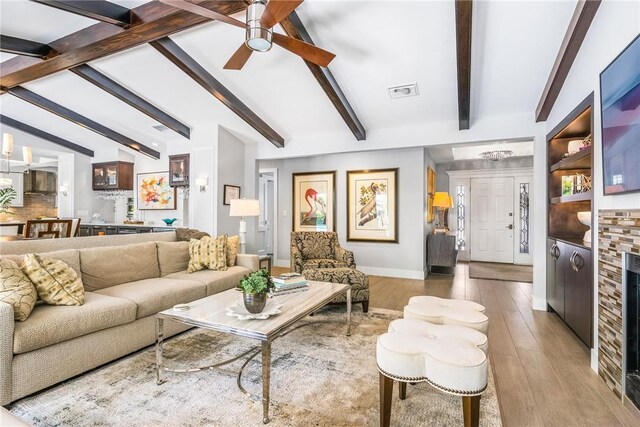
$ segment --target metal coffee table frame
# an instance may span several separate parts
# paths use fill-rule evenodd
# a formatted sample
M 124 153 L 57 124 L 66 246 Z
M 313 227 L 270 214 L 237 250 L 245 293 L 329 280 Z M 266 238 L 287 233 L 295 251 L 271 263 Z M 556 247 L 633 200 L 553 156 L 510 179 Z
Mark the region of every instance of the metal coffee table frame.
M 269 423 L 271 353 L 271 345 L 274 340 L 305 326 L 332 321 L 312 321 L 293 326 L 294 324 L 326 305 L 343 292 L 346 292 L 347 306 L 347 336 L 350 336 L 351 322 L 351 287 L 345 284 L 343 289 L 324 299 L 293 317 L 276 329 L 266 334 L 260 334 L 228 327 L 222 324 L 212 325 L 190 319 L 181 318 L 178 312 L 172 315 L 163 312 L 156 314 L 156 381 L 159 386 L 165 382 L 161 377 L 161 372 L 184 373 L 198 372 L 204 370 L 211 370 L 226 374 L 237 375 L 237 385 L 241 392 L 257 400 L 262 400 L 263 410 L 263 423 Z M 261 346 L 255 346 L 235 357 L 209 366 L 183 369 L 173 369 L 163 365 L 164 319 L 175 321 L 180 323 L 253 339 L 261 341 Z M 242 385 L 241 381 L 243 370 L 254 357 L 262 353 L 262 397 L 249 393 Z M 221 367 L 241 359 L 249 354 L 249 356 L 237 373 Z

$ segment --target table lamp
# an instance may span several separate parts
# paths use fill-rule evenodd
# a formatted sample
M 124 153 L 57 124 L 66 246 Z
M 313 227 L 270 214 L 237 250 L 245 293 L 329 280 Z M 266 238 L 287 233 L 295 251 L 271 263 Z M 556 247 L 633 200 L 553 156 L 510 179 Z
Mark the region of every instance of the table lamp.
M 452 199 L 447 192 L 436 192 L 434 197 L 433 206 L 438 209 L 438 227 L 434 231 L 435 235 L 436 234 L 446 233 L 448 231 L 445 225 L 444 220 L 444 210 L 452 207 Z
M 232 199 L 230 202 L 230 211 L 229 215 L 232 217 L 241 217 L 240 222 L 239 235 L 240 253 L 244 254 L 246 250 L 246 240 L 247 224 L 245 220 L 245 217 L 259 216 L 260 212 L 259 205 L 259 200 L 251 199 Z

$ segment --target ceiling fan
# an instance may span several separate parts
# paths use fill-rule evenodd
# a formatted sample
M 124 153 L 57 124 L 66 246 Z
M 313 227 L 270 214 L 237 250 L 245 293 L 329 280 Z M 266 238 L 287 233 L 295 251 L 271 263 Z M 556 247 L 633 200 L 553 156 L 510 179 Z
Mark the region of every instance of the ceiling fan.
M 302 0 L 252 0 L 246 10 L 246 23 L 203 7 L 185 0 L 158 0 L 161 2 L 183 10 L 245 29 L 245 41 L 224 66 L 224 69 L 240 70 L 246 63 L 253 52 L 265 52 L 271 49 L 272 42 L 312 63 L 326 68 L 336 55 L 313 45 L 288 36 L 273 32 L 272 28 L 286 17 L 304 1 Z

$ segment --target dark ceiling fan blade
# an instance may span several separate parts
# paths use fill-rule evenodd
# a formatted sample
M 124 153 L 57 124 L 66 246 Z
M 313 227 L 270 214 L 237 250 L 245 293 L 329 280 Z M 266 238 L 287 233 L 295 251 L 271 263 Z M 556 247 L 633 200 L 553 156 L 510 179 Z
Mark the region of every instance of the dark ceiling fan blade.
M 243 43 L 236 51 L 225 65 L 223 69 L 238 70 L 242 69 L 250 57 L 253 52 L 254 51 L 249 48 Z
M 201 16 L 216 20 L 245 29 L 247 25 L 243 22 L 222 14 L 215 12 L 211 10 L 184 0 L 159 0 L 160 2 Z
M 325 67 L 335 58 L 335 54 L 322 49 L 297 39 L 293 38 L 277 33 L 273 33 L 273 42 L 287 50 L 299 56 L 308 61 L 320 66 Z
M 304 1 L 302 0 L 269 0 L 261 18 L 261 25 L 265 28 L 271 28 L 285 18 L 297 7 Z

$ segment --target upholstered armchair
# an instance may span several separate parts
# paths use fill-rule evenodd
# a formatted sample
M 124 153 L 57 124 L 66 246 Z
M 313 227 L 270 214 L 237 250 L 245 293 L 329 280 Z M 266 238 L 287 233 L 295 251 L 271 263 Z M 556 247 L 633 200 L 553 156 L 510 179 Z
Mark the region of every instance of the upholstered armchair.
M 291 232 L 291 270 L 300 273 L 306 269 L 339 268 L 356 268 L 353 253 L 341 247 L 339 243 L 337 233 L 333 232 Z

